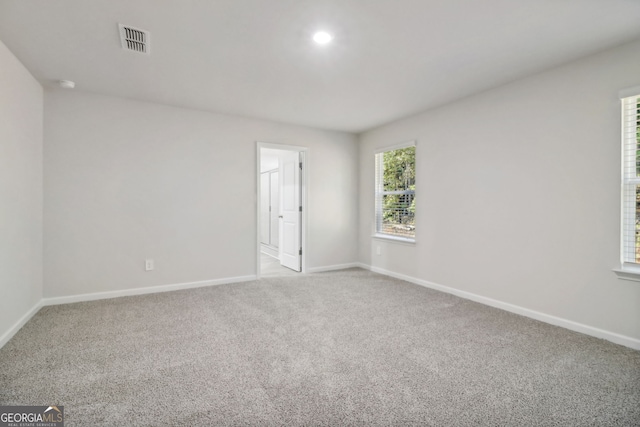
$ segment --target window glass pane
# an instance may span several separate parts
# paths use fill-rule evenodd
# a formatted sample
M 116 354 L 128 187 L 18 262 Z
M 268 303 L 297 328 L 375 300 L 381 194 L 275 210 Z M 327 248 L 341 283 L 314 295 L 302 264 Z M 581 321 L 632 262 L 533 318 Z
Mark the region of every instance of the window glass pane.
M 384 194 L 382 200 L 382 230 L 378 230 L 383 233 L 403 237 L 415 237 L 415 193 L 407 194 Z
M 640 185 L 638 184 L 640 176 L 640 95 L 623 99 L 622 107 L 622 151 L 623 155 L 622 176 L 622 237 L 622 262 L 640 264 Z
M 636 115 L 635 119 L 636 123 L 636 176 L 640 178 L 640 97 L 636 101 Z
M 383 191 L 399 191 L 408 189 L 415 186 L 415 146 L 384 152 L 383 159 L 383 166 L 384 170 L 383 177 Z
M 376 155 L 377 168 L 378 172 L 376 184 L 377 192 L 376 222 L 377 226 L 377 232 L 400 237 L 411 238 L 415 237 L 415 145 L 401 149 L 391 150 Z
M 636 185 L 635 192 L 635 252 L 635 263 L 640 263 L 640 186 Z

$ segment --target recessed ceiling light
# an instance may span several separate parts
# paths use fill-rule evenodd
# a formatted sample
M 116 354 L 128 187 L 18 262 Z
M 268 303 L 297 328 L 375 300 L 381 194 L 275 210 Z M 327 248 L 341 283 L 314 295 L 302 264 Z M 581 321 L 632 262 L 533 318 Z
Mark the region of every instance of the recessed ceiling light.
M 318 44 L 321 45 L 328 44 L 333 39 L 332 35 L 328 33 L 323 31 L 318 31 L 320 32 L 316 32 L 313 36 L 313 40 Z
M 68 80 L 60 80 L 58 83 L 61 88 L 68 89 L 73 89 L 75 86 L 75 82 Z

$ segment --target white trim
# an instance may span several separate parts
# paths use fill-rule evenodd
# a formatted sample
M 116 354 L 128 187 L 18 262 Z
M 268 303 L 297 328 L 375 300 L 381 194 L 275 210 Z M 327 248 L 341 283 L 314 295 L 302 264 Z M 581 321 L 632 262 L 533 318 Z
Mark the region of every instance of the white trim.
M 595 337 L 607 340 L 636 350 L 640 350 L 640 339 L 619 334 L 569 320 L 536 311 L 512 304 L 442 285 L 372 266 L 360 263 L 361 268 L 409 282 L 428 288 L 451 294 L 456 296 L 500 309 L 537 320 L 550 324 Z
M 255 275 L 249 275 L 247 276 L 242 276 L 184 283 L 154 286 L 149 287 L 83 294 L 58 297 L 44 298 L 39 301 L 8 330 L 0 338 L 0 349 L 44 306 L 108 299 L 126 296 L 131 296 L 172 291 L 227 284 L 251 281 L 257 279 Z
M 333 271 L 346 269 L 351 268 L 361 267 L 361 263 L 343 263 L 345 264 L 340 264 L 318 267 L 313 267 L 308 269 L 307 273 L 315 273 Z
M 277 259 L 279 259 L 278 248 L 270 246 L 263 244 L 261 244 L 260 251 L 261 251 L 261 255 L 263 254 L 271 257 Z
M 615 268 L 611 270 L 618 276 L 618 279 L 623 280 L 631 281 L 640 282 L 640 272 L 636 269 L 632 269 L 624 267 L 619 268 Z
M 414 238 L 408 238 L 396 236 L 388 234 L 380 233 L 376 233 L 371 236 L 374 239 L 376 239 L 398 243 L 406 244 L 411 245 L 415 245 L 416 243 L 416 239 Z
M 307 151 L 308 147 L 292 145 L 283 144 L 266 142 L 256 141 L 260 148 L 272 149 L 290 151 Z
M 309 229 L 308 225 L 309 217 L 309 204 L 308 200 L 309 180 L 310 176 L 309 169 L 309 163 L 308 159 L 310 151 L 309 147 L 298 147 L 299 159 L 303 166 L 301 173 L 301 205 L 303 209 L 301 220 L 302 221 L 301 228 L 301 247 L 303 251 L 301 262 L 301 273 L 307 273 L 307 263 L 308 249 L 310 246 L 308 243 Z
M 627 97 L 637 96 L 640 92 L 640 86 L 636 86 L 632 87 L 626 88 L 620 91 L 619 91 L 618 95 L 620 99 L 629 98 Z
M 414 147 L 418 144 L 416 144 L 416 140 L 410 140 L 412 141 L 408 141 L 401 143 L 389 146 L 380 147 L 376 148 L 374 154 L 377 154 L 382 153 L 388 151 L 396 150 L 409 147 Z
M 46 306 L 81 302 L 98 300 L 116 298 L 126 296 L 142 295 L 146 294 L 166 292 L 180 290 L 219 285 L 257 280 L 255 275 L 249 275 L 247 276 L 242 276 L 184 283 L 154 286 L 141 288 L 126 289 L 113 291 L 99 292 L 58 297 L 44 298 L 41 305 Z
M 40 300 L 26 313 L 8 330 L 0 337 L 0 350 L 30 319 L 43 307 L 42 299 Z

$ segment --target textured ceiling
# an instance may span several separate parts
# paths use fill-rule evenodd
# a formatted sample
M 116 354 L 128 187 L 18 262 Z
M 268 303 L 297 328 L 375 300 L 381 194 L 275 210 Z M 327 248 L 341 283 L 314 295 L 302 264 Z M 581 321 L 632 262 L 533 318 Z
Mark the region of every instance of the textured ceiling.
M 138 0 L 0 0 L 0 38 L 44 86 L 63 78 L 75 81 L 78 90 L 330 129 L 358 132 L 513 80 L 607 48 L 640 38 L 640 0 L 206 0 L 200 1 Z M 151 55 L 141 55 L 122 50 L 119 39 L 118 22 L 151 32 Z M 319 28 L 329 31 L 336 37 L 329 46 L 314 46 L 310 35 Z

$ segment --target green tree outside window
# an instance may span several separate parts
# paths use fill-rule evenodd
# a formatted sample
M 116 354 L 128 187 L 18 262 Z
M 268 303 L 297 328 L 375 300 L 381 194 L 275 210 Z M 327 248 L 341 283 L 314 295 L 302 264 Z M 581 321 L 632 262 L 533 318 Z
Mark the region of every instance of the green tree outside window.
M 415 165 L 415 146 L 386 151 L 377 155 L 377 164 L 381 169 L 382 183 L 378 182 L 378 206 L 377 231 L 380 233 L 409 238 L 415 237 L 415 180 L 416 176 Z

